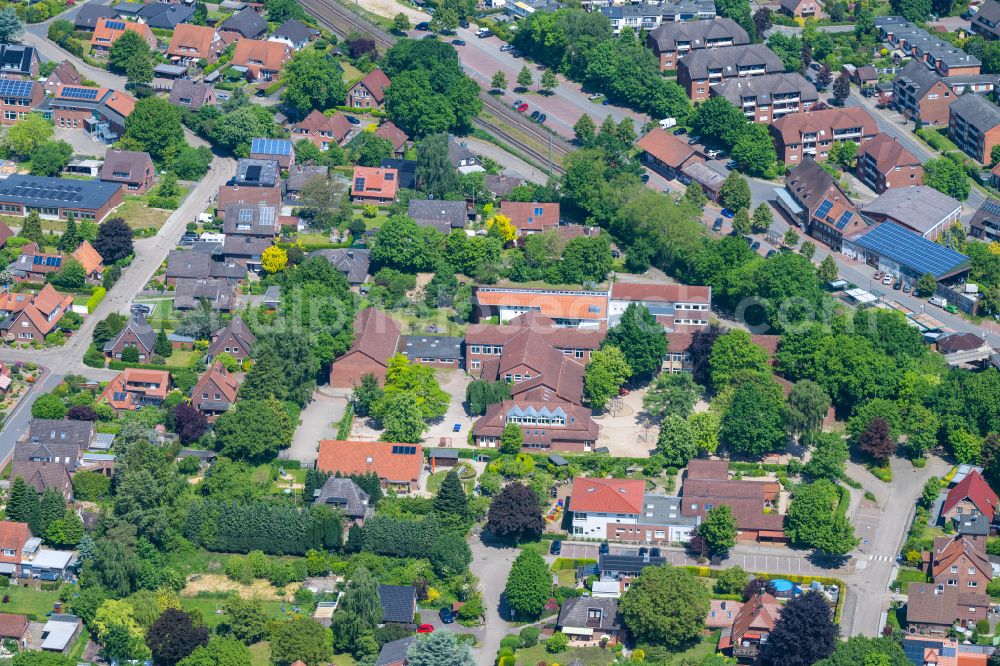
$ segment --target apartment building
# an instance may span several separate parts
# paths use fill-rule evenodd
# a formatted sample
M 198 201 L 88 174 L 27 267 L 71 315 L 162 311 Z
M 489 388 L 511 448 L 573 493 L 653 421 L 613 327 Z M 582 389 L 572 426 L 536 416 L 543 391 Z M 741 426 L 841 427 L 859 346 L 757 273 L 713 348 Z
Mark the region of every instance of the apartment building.
M 857 177 L 877 193 L 881 194 L 890 188 L 923 184 L 923 169 L 922 162 L 895 139 L 883 133 L 880 133 L 860 147 L 857 162 Z
M 1000 38 L 1000 1 L 996 0 L 986 0 L 980 7 L 971 20 L 971 27 L 975 30 L 977 34 L 981 35 L 987 39 L 994 40 Z
M 731 79 L 755 77 L 781 73 L 785 70 L 781 59 L 764 44 L 751 44 L 693 51 L 677 63 L 677 82 L 684 87 L 690 99 L 696 103 L 709 98 L 710 88 Z
M 641 30 L 649 31 L 665 23 L 712 19 L 716 18 L 716 8 L 713 0 L 682 0 L 675 2 L 649 2 L 634 4 L 612 4 L 611 0 L 592 0 L 591 5 L 603 4 L 599 11 L 609 19 L 614 34 L 618 34 L 623 27 L 628 27 L 637 32 Z
M 796 114 L 786 115 L 771 122 L 770 127 L 778 158 L 788 164 L 797 164 L 807 155 L 817 161 L 824 161 L 828 158 L 830 150 L 835 142 L 850 141 L 861 146 L 878 136 L 878 128 L 874 118 L 864 109 L 857 107 L 815 110 L 807 114 Z
M 718 18 L 713 20 L 700 20 L 685 22 L 672 22 L 664 23 L 646 34 L 646 42 L 658 59 L 661 71 L 676 69 L 678 60 L 693 51 L 740 45 L 746 45 L 750 43 L 749 37 L 744 29 L 730 18 Z
M 958 98 L 949 106 L 949 136 L 963 151 L 981 164 L 987 165 L 992 162 L 991 153 L 994 146 L 1000 144 L 1000 108 L 983 96 L 968 94 Z
M 780 73 L 753 77 L 729 79 L 712 87 L 710 92 L 711 96 L 723 96 L 744 112 L 745 117 L 754 122 L 767 123 L 789 114 L 809 110 L 819 100 L 815 86 L 798 73 Z
M 893 105 L 908 119 L 920 119 L 924 124 L 935 125 L 946 125 L 949 120 L 948 108 L 955 99 L 954 91 L 943 79 L 914 58 L 897 75 L 893 82 Z

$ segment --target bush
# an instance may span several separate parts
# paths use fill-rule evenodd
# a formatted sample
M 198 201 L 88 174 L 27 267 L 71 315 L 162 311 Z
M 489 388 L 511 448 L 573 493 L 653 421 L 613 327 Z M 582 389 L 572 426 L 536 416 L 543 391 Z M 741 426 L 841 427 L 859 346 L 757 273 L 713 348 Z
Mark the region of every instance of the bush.
M 188 475 L 192 475 L 198 472 L 200 468 L 200 459 L 195 456 L 188 456 L 178 462 L 178 471 L 183 474 Z
M 546 651 L 554 654 L 563 652 L 568 648 L 569 640 L 567 636 L 561 632 L 556 631 L 551 638 L 546 641 Z
M 500 646 L 509 648 L 513 651 L 515 651 L 521 647 L 522 647 L 522 642 L 519 636 L 512 635 L 508 635 L 503 638 L 500 642 Z
M 521 647 L 528 648 L 535 646 L 537 644 L 540 633 L 540 629 L 536 626 L 529 626 L 524 628 L 520 631 L 519 635 L 521 642 Z
M 86 305 L 88 313 L 93 313 L 96 308 L 106 295 L 107 291 L 104 287 L 96 287 L 93 293 L 87 301 Z
M 985 619 L 980 619 L 982 620 L 977 621 L 975 626 L 976 632 L 984 635 L 990 633 L 990 628 L 989 621 Z
M 995 579 L 991 580 L 987 587 L 987 594 L 990 596 L 995 598 L 1000 597 L 1000 577 Z

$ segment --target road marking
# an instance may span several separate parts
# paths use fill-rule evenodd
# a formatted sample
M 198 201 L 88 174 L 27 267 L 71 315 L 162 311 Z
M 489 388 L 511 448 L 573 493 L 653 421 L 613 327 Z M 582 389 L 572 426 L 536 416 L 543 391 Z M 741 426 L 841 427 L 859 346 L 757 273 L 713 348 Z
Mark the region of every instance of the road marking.
M 868 555 L 869 559 L 873 561 L 890 562 L 894 560 L 891 556 L 883 555 Z

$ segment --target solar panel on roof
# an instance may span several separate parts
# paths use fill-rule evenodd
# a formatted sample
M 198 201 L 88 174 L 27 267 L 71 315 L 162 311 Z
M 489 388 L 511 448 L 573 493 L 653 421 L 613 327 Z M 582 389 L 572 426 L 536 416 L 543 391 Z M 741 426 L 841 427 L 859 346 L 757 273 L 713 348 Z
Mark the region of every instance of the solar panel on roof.
M 290 141 L 283 139 L 257 138 L 252 140 L 251 149 L 251 153 L 256 154 L 281 155 L 290 155 L 292 150 L 292 145 Z
M 828 200 L 824 199 L 824 200 L 816 211 L 816 215 L 819 217 L 824 217 L 828 214 L 831 209 L 833 204 Z
M 354 189 L 358 191 L 365 191 L 365 177 L 359 177 L 355 178 L 354 185 Z
M 95 99 L 98 91 L 96 89 L 72 87 L 68 87 L 62 89 L 62 96 L 68 98 L 88 100 Z
M 983 209 L 989 214 L 993 215 L 1000 216 L 1000 203 L 995 202 L 991 201 L 987 201 L 983 206 Z
M 106 21 L 105 24 L 106 27 L 113 30 L 125 30 L 125 23 L 121 21 Z
M 392 454 L 398 454 L 411 455 L 416 453 L 416 446 L 394 445 L 392 448 Z
M 14 80 L 0 79 L 0 96 L 9 97 L 26 97 L 30 95 L 34 82 Z
M 253 210 L 248 208 L 244 208 L 239 210 L 239 222 L 252 222 L 254 214 Z
M 846 211 L 841 214 L 836 223 L 837 228 L 843 230 L 849 222 L 853 214 L 851 211 Z
M 940 277 L 958 269 L 968 262 L 968 257 L 945 246 L 935 243 L 892 222 L 884 222 L 853 242 L 879 256 L 885 257 L 910 269 L 918 274 L 930 273 L 936 277 Z

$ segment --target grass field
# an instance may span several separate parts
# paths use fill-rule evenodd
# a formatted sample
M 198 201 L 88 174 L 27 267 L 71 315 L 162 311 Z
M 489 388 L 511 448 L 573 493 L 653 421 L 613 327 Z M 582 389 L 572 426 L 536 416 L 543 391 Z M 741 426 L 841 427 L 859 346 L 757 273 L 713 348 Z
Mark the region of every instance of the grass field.
M 225 599 L 221 597 L 180 597 L 181 606 L 186 611 L 197 610 L 201 612 L 202 618 L 207 626 L 214 627 L 220 624 L 225 619 L 225 615 L 216 612 L 217 608 L 222 609 L 225 604 Z M 294 604 L 276 601 L 262 601 L 262 606 L 267 614 L 276 618 L 286 615 L 290 616 L 290 613 L 282 613 L 283 606 L 287 611 L 291 611 Z
M 910 568 L 900 568 L 897 575 L 895 582 L 900 584 L 901 588 L 905 591 L 907 585 L 911 582 L 927 582 L 927 575 L 919 570 Z
M 43 618 L 45 614 L 52 611 L 54 602 L 59 601 L 59 593 L 55 591 L 38 591 L 24 587 L 3 587 L 1 598 L 5 596 L 9 598 L 7 603 L 0 603 L 0 612 L 16 614 L 33 615 L 39 618 Z
M 268 642 L 264 641 L 250 646 L 251 656 L 251 666 L 269 666 L 270 662 L 270 647 Z
M 349 85 L 361 79 L 364 75 L 361 71 L 345 60 L 341 60 L 340 63 L 343 70 L 343 81 Z
M 550 663 L 567 664 L 577 658 L 584 666 L 606 666 L 612 663 L 615 655 L 612 651 L 595 647 L 587 648 L 576 648 L 572 647 L 563 652 L 556 654 L 548 653 L 542 643 L 530 648 L 518 650 L 515 655 L 518 664 L 527 664 Z
M 686 663 L 697 663 L 709 655 L 715 654 L 720 634 L 720 631 L 716 631 L 704 635 L 699 643 L 684 651 L 675 654 L 670 666 L 679 666 Z
M 151 208 L 147 206 L 144 196 L 132 195 L 126 195 L 122 205 L 112 212 L 112 216 L 122 217 L 132 229 L 149 228 L 160 229 L 172 212 L 168 210 Z M 179 201 L 183 201 L 183 197 L 178 197 Z

